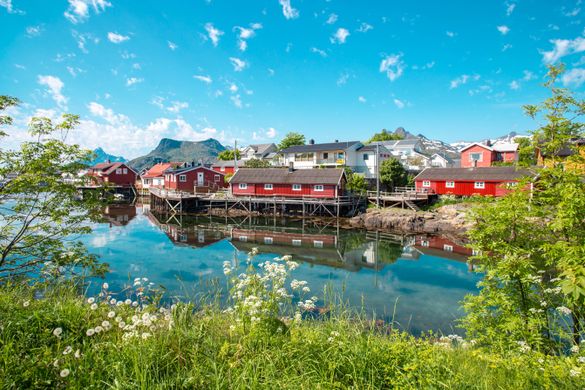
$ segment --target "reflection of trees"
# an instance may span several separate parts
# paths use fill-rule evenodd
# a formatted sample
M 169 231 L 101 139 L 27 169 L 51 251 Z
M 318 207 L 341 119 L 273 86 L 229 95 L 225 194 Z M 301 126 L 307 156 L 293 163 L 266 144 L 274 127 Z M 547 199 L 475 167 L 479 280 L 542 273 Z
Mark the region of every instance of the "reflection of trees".
M 401 257 L 403 250 L 402 244 L 383 240 L 379 240 L 377 243 L 377 252 L 378 262 L 382 264 L 391 264 L 397 261 L 397 259 Z
M 348 232 L 340 237 L 339 244 L 339 249 L 341 253 L 345 253 L 349 251 L 357 249 L 364 245 L 368 241 L 364 232 Z

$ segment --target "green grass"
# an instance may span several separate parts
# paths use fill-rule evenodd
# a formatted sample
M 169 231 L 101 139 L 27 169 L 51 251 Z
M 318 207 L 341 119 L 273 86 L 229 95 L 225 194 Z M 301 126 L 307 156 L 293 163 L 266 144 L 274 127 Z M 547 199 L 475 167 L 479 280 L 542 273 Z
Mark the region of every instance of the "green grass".
M 143 325 L 136 338 L 124 340 L 123 335 L 130 332 L 116 327 L 89 337 L 85 332 L 107 320 L 116 325 L 115 318 L 107 318 L 110 310 L 129 324 L 132 315 L 159 312 L 153 304 L 141 311 L 126 305 L 116 307 L 102 302 L 95 311 L 73 288 L 63 287 L 42 292 L 42 298 L 32 298 L 41 293 L 25 286 L 0 287 L 0 389 L 46 388 L 97 389 L 215 389 L 238 388 L 295 389 L 381 388 L 400 389 L 440 388 L 483 389 L 585 388 L 585 377 L 571 376 L 569 371 L 580 366 L 575 357 L 547 357 L 533 352 L 507 351 L 492 351 L 470 345 L 449 347 L 433 338 L 418 338 L 340 313 L 318 320 L 287 321 L 262 324 L 246 331 L 235 323 L 233 316 L 213 307 L 198 307 L 187 304 L 178 305 L 174 310 L 159 314 L 151 328 Z M 59 326 L 63 333 L 58 337 L 52 333 Z M 67 377 L 59 376 L 63 369 L 71 370 Z M 142 331 L 150 333 L 150 337 L 142 339 Z M 62 354 L 69 345 L 72 353 Z M 75 350 L 80 350 L 80 357 L 75 357 Z

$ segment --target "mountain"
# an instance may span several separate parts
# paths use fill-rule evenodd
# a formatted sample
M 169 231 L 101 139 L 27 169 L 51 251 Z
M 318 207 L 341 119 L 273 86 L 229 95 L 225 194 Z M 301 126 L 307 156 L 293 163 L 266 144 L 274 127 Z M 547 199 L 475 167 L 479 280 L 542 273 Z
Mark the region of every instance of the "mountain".
M 212 138 L 202 141 L 197 142 L 187 141 L 180 141 L 167 138 L 162 138 L 157 147 L 146 155 L 129 161 L 129 165 L 138 171 L 151 166 L 159 162 L 196 162 L 209 163 L 213 161 L 221 151 L 226 149 L 220 142 Z
M 105 152 L 100 146 L 93 151 L 96 157 L 92 160 L 85 162 L 90 166 L 92 166 L 96 164 L 105 162 L 109 160 L 109 161 L 114 162 L 125 162 L 127 161 L 124 157 L 112 155 Z
M 489 140 L 492 145 L 497 142 L 508 143 L 517 143 L 519 138 L 526 138 L 531 136 L 518 134 L 513 131 L 507 134 L 496 138 L 479 140 L 471 141 L 459 141 L 449 144 L 458 150 L 460 150 L 465 147 L 471 144 L 476 142 L 480 143 L 484 143 Z
M 421 134 L 415 135 L 409 132 L 402 127 L 399 127 L 392 133 L 399 136 L 403 139 L 408 140 L 419 140 L 421 147 L 421 152 L 427 156 L 431 156 L 436 153 L 450 158 L 455 159 L 459 158 L 459 154 L 458 149 L 449 144 L 439 140 L 432 140 Z

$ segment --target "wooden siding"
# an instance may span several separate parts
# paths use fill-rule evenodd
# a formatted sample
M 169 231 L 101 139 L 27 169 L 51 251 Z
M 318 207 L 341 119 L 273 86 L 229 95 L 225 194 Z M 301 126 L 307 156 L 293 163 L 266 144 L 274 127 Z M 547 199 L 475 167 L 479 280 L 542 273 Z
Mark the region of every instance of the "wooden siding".
M 315 184 L 302 184 L 300 191 L 293 190 L 293 184 L 273 184 L 273 190 L 265 189 L 264 184 L 247 184 L 247 189 L 239 189 L 239 183 L 231 183 L 232 193 L 236 196 L 263 196 L 294 197 L 302 197 L 325 198 L 336 198 L 336 186 L 332 185 L 323 185 L 323 191 L 315 191 Z
M 211 169 L 217 172 L 224 174 L 232 174 L 235 172 L 235 168 L 233 167 L 228 167 L 212 166 Z
M 198 185 L 198 173 L 203 171 L 204 177 L 204 181 L 203 186 L 210 186 L 217 185 L 219 188 L 226 187 L 223 175 L 215 171 L 202 167 L 201 167 L 187 171 L 183 173 L 169 174 L 165 174 L 164 189 L 189 192 L 194 192 L 194 187 Z M 186 181 L 180 181 L 180 175 L 186 175 Z M 215 180 L 215 175 L 219 175 L 219 181 Z
M 461 153 L 461 168 L 467 168 L 477 166 L 478 167 L 490 167 L 495 159 L 495 153 L 489 150 L 484 147 L 477 145 L 475 145 L 465 150 Z M 473 161 L 470 161 L 470 155 L 473 153 L 482 153 L 482 161 L 478 161 L 476 166 Z
M 415 183 L 416 189 L 420 191 L 427 191 L 434 194 L 443 195 L 453 194 L 451 195 L 466 196 L 478 195 L 487 196 L 503 196 L 510 191 L 505 187 L 507 183 L 511 183 L 515 181 L 484 181 L 485 185 L 485 188 L 481 189 L 474 188 L 475 181 L 458 181 L 455 180 L 455 188 L 446 188 L 446 180 L 430 180 L 430 187 L 423 187 L 423 180 L 416 180 Z M 483 181 L 480 178 L 476 181 Z

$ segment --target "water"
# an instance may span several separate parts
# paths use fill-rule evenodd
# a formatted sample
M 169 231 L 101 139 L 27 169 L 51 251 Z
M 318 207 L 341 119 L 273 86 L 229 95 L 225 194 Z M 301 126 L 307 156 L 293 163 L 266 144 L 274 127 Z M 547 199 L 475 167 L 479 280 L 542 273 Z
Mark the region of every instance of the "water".
M 223 261 L 243 263 L 252 247 L 259 248 L 258 260 L 269 260 L 289 253 L 301 265 L 293 274 L 294 278 L 307 281 L 314 295 L 322 296 L 324 287 L 329 285 L 355 309 L 363 308 L 369 314 L 375 313 L 378 318 L 397 321 L 402 328 L 416 334 L 427 330 L 462 333 L 455 329 L 455 320 L 461 317 L 460 301 L 467 294 L 477 292 L 478 274 L 471 272 L 466 262 L 467 249 L 437 237 L 403 237 L 325 227 L 306 222 L 295 222 L 270 218 L 238 219 L 199 217 L 157 217 L 139 207 L 129 206 L 111 206 L 105 211 L 109 222 L 96 225 L 93 233 L 83 238 L 90 251 L 101 256 L 102 261 L 109 263 L 111 270 L 106 278 L 112 289 L 121 289 L 136 277 L 145 277 L 165 287 L 167 296 L 192 299 L 207 294 L 218 286 L 225 288 L 226 280 L 223 274 Z

